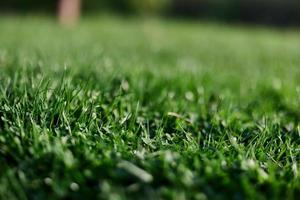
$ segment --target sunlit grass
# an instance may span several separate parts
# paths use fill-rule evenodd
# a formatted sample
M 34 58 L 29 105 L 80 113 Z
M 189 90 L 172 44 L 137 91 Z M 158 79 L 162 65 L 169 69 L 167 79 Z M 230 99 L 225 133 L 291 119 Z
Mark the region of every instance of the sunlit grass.
M 77 27 L 63 28 L 50 19 L 26 18 L 0 18 L 0 199 L 88 198 L 97 197 L 105 199 L 131 198 L 202 199 L 211 198 L 248 199 L 296 199 L 300 194 L 299 164 L 300 154 L 300 78 L 300 36 L 297 30 L 272 30 L 257 28 L 143 19 L 94 18 L 84 19 Z

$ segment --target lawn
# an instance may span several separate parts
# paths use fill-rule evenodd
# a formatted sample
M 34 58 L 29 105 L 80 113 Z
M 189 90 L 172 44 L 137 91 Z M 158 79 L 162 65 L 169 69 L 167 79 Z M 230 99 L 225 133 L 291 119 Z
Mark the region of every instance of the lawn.
M 0 199 L 86 199 L 91 198 L 112 199 L 296 199 L 300 194 L 300 78 L 300 31 L 295 29 L 281 29 L 167 20 L 123 18 L 114 17 L 84 18 L 78 26 L 69 28 L 58 26 L 54 20 L 46 17 L 1 17 L 0 25 Z

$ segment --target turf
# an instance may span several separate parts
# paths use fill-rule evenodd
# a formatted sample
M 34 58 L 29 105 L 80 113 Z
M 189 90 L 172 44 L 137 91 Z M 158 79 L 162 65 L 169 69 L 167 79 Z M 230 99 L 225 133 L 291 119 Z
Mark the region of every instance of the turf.
M 78 26 L 71 28 L 60 27 L 53 19 L 32 17 L 0 18 L 0 199 L 81 199 L 88 198 L 111 199 L 297 199 L 300 194 L 299 162 L 300 158 L 300 35 L 298 30 L 282 30 L 217 24 L 148 19 L 128 19 L 101 17 L 83 19 Z

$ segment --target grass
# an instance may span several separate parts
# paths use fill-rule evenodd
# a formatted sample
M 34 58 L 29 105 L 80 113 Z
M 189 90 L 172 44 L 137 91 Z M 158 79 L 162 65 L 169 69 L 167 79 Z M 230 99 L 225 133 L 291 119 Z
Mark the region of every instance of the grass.
M 0 25 L 0 199 L 80 199 L 87 198 L 114 199 L 295 199 L 300 195 L 299 163 L 300 159 L 300 38 L 298 30 L 282 30 L 203 23 L 195 23 L 141 19 L 99 18 L 84 19 L 76 28 L 65 28 L 58 26 L 52 19 L 31 17 L 17 18 L 1 17 Z

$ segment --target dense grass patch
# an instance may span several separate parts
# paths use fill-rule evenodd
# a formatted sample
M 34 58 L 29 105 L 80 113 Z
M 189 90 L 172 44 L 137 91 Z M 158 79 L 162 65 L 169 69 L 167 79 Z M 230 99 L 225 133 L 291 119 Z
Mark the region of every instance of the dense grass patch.
M 149 20 L 128 20 L 103 18 L 84 20 L 75 28 L 62 28 L 49 19 L 25 18 L 1 18 L 0 26 L 0 199 L 39 199 L 96 197 L 106 199 L 121 199 L 125 198 L 150 199 L 162 198 L 167 199 L 242 199 L 246 198 L 257 199 L 296 199 L 300 194 L 299 161 L 300 157 L 300 37 L 298 31 L 267 30 L 260 28 L 229 27 L 218 25 Z

